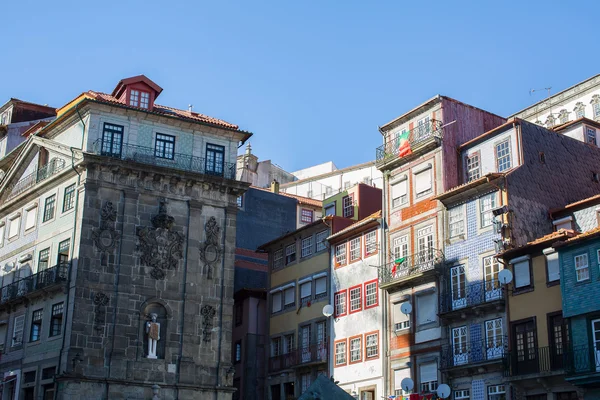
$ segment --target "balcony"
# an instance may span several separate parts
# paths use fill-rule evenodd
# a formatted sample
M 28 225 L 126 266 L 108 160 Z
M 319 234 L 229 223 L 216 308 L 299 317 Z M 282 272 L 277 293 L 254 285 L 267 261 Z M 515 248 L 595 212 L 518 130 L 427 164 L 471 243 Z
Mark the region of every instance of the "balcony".
M 536 378 L 542 375 L 549 375 L 562 374 L 564 370 L 565 364 L 569 356 L 560 349 L 553 347 L 547 346 L 545 347 L 535 347 L 524 351 L 514 350 L 506 354 L 504 361 L 505 365 L 505 376 L 510 381 L 532 378 Z
M 442 347 L 441 358 L 441 369 L 446 370 L 465 368 L 476 366 L 481 366 L 487 364 L 502 364 L 506 355 L 508 354 L 508 341 L 506 336 L 498 336 L 497 337 L 485 339 L 480 341 L 473 342 L 466 341 L 459 344 L 449 344 Z
M 287 369 L 318 364 L 327 362 L 328 356 L 328 349 L 327 342 L 322 343 L 310 344 L 309 346 L 295 349 L 288 353 L 274 356 L 269 359 L 269 372 L 275 372 Z
M 566 376 L 566 380 L 575 385 L 584 386 L 592 384 L 597 384 L 600 378 L 600 351 L 595 349 L 594 347 L 582 346 L 574 346 L 570 352 L 565 352 L 564 367 Z
M 6 189 L 9 194 L 7 199 L 11 199 L 26 191 L 39 183 L 60 172 L 65 168 L 65 160 L 56 158 L 54 158 L 46 165 L 21 179 Z
M 129 161 L 161 167 L 221 177 L 228 179 L 236 179 L 236 163 L 217 162 L 215 159 L 203 158 L 177 153 L 173 153 L 171 158 L 167 158 L 156 156 L 154 148 L 128 144 L 120 144 L 116 145 L 106 141 L 98 140 L 93 143 L 93 147 L 91 153 L 98 155 Z
M 64 263 L 44 270 L 32 275 L 9 284 L 1 288 L 0 297 L 0 306 L 19 301 L 26 297 L 32 296 L 38 293 L 44 293 L 61 286 L 61 284 L 67 281 L 69 269 L 69 263 Z
M 505 296 L 505 287 L 497 280 L 490 280 L 467 285 L 461 288 L 451 287 L 445 295 L 440 296 L 440 317 L 449 320 L 457 318 L 462 318 L 467 312 L 475 314 L 479 314 L 486 311 L 491 311 L 495 309 L 499 311 L 504 308 Z
M 379 267 L 378 271 L 379 277 L 380 287 L 384 289 L 399 285 L 407 281 L 419 280 L 427 277 L 437 269 L 443 265 L 444 261 L 444 256 L 443 251 L 431 248 L 400 259 Z
M 420 125 L 403 134 L 400 134 L 376 149 L 376 163 L 377 169 L 390 164 L 401 159 L 405 161 L 413 158 L 438 145 L 442 137 L 442 122 L 437 120 L 432 120 L 424 124 Z

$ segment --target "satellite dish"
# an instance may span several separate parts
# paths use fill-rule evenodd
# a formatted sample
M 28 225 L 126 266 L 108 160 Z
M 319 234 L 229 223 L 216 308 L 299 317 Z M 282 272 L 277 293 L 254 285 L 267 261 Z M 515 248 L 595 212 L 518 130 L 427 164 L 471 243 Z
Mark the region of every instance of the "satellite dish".
M 322 312 L 325 317 L 330 317 L 333 313 L 334 310 L 332 305 L 328 304 L 324 306 Z
M 412 305 L 408 302 L 406 302 L 402 304 L 400 308 L 402 313 L 406 315 L 409 315 L 412 311 Z
M 449 397 L 451 392 L 451 388 L 446 384 L 443 384 L 439 385 L 436 391 L 438 397 L 442 398 L 444 399 Z
M 507 269 L 502 269 L 498 274 L 498 278 L 501 284 L 507 284 L 511 282 L 513 278 L 513 275 L 511 271 Z
M 402 379 L 401 384 L 402 389 L 407 392 L 411 392 L 414 387 L 414 383 L 412 379 L 407 377 L 407 378 Z
M 3 268 L 5 272 L 9 272 L 10 271 L 14 268 L 15 264 L 14 262 L 7 262 Z

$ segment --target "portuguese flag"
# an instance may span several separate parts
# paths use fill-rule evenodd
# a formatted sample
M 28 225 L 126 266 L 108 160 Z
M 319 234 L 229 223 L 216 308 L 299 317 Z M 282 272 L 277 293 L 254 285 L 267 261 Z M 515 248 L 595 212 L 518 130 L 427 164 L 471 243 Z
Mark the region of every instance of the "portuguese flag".
M 409 140 L 409 131 L 404 131 L 399 134 L 398 139 L 398 156 L 400 157 L 404 157 L 408 155 L 412 154 L 412 152 Z
M 391 274 L 392 272 L 392 276 L 396 275 L 398 266 L 399 266 L 405 261 L 405 257 L 401 257 L 401 258 L 395 260 L 392 269 Z

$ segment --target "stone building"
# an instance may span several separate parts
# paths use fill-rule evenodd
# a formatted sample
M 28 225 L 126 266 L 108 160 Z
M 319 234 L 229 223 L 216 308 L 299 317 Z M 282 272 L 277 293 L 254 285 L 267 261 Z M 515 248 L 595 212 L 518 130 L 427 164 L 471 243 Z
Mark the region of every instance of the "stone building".
M 252 135 L 233 124 L 190 111 L 185 111 L 154 104 L 163 89 L 143 75 L 121 80 L 110 95 L 88 90 L 57 111 L 57 118 L 28 138 L 0 183 L 0 260 L 2 283 L 0 302 L 0 334 L 3 345 L 0 369 L 4 379 L 2 399 L 88 399 L 150 398 L 157 388 L 161 399 L 232 398 L 231 342 L 237 199 L 249 185 L 235 180 L 237 147 Z

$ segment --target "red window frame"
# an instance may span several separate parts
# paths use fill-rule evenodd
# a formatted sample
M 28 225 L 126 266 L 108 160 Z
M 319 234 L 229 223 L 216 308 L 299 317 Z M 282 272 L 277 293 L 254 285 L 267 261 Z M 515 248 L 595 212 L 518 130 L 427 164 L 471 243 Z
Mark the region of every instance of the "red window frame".
M 349 360 L 348 351 L 348 339 L 340 339 L 342 340 L 338 340 L 334 341 L 334 346 L 333 350 L 334 350 L 333 354 L 334 368 L 345 366 L 347 365 Z M 346 346 L 346 353 L 345 362 L 343 363 L 338 364 L 337 361 L 336 354 L 337 356 L 337 344 L 343 342 L 344 342 Z
M 365 333 L 364 334 L 364 360 L 367 361 L 375 360 L 379 358 L 380 356 L 380 345 L 379 338 L 380 340 L 379 330 L 375 330 L 377 331 L 373 331 Z M 377 356 L 374 356 L 368 357 L 367 346 L 367 336 L 373 335 L 376 334 L 377 336 Z
M 378 279 L 373 279 L 373 280 L 365 282 L 363 285 L 363 309 L 368 309 L 376 307 L 379 305 L 379 297 L 378 288 L 379 290 L 378 283 Z M 375 304 L 368 306 L 367 303 L 367 285 L 372 284 L 374 283 L 375 285 L 376 300 Z
M 363 335 L 361 334 L 359 335 L 352 336 L 348 338 L 347 349 L 347 360 L 348 364 L 355 364 L 363 362 L 364 354 L 363 355 L 364 348 L 364 344 Z M 359 339 L 360 341 L 360 347 L 359 345 L 360 353 L 360 359 L 355 361 L 352 361 L 352 356 L 351 343 L 353 339 Z
M 351 263 L 357 261 L 361 259 L 362 249 L 362 238 L 363 237 L 359 236 L 353 238 L 348 241 L 348 246 L 346 251 L 347 257 L 347 261 L 349 257 L 349 262 Z M 352 258 L 352 241 L 356 240 L 357 238 L 359 242 L 358 249 L 358 257 L 356 258 Z
M 314 219 L 314 211 L 310 209 L 302 208 L 301 211 L 301 222 L 304 223 L 312 223 Z
M 347 315 L 348 313 L 349 306 L 348 301 L 348 291 L 349 290 L 346 289 L 339 291 L 334 294 L 334 316 L 337 318 Z M 345 308 L 343 313 L 338 314 L 337 311 L 337 306 L 336 297 L 341 294 L 345 294 Z
M 351 218 L 354 217 L 354 195 L 353 193 L 346 196 L 345 195 L 342 199 L 342 213 L 343 217 L 347 218 Z M 346 201 L 349 200 L 350 202 L 349 208 L 350 212 L 346 215 Z
M 369 256 L 376 255 L 378 252 L 378 245 L 377 247 L 378 239 L 378 231 L 379 230 L 375 229 L 364 234 L 364 241 L 363 239 L 364 245 L 363 244 L 364 250 L 364 258 L 371 257 Z M 371 253 L 367 253 L 367 235 L 371 233 L 374 232 L 375 234 L 375 251 Z
M 347 301 L 347 305 L 348 313 L 351 314 L 359 312 L 363 310 L 362 286 L 361 284 L 348 288 Z M 360 304 L 359 308 L 353 311 L 352 312 L 351 291 L 356 289 L 360 290 L 359 291 L 359 298 Z

